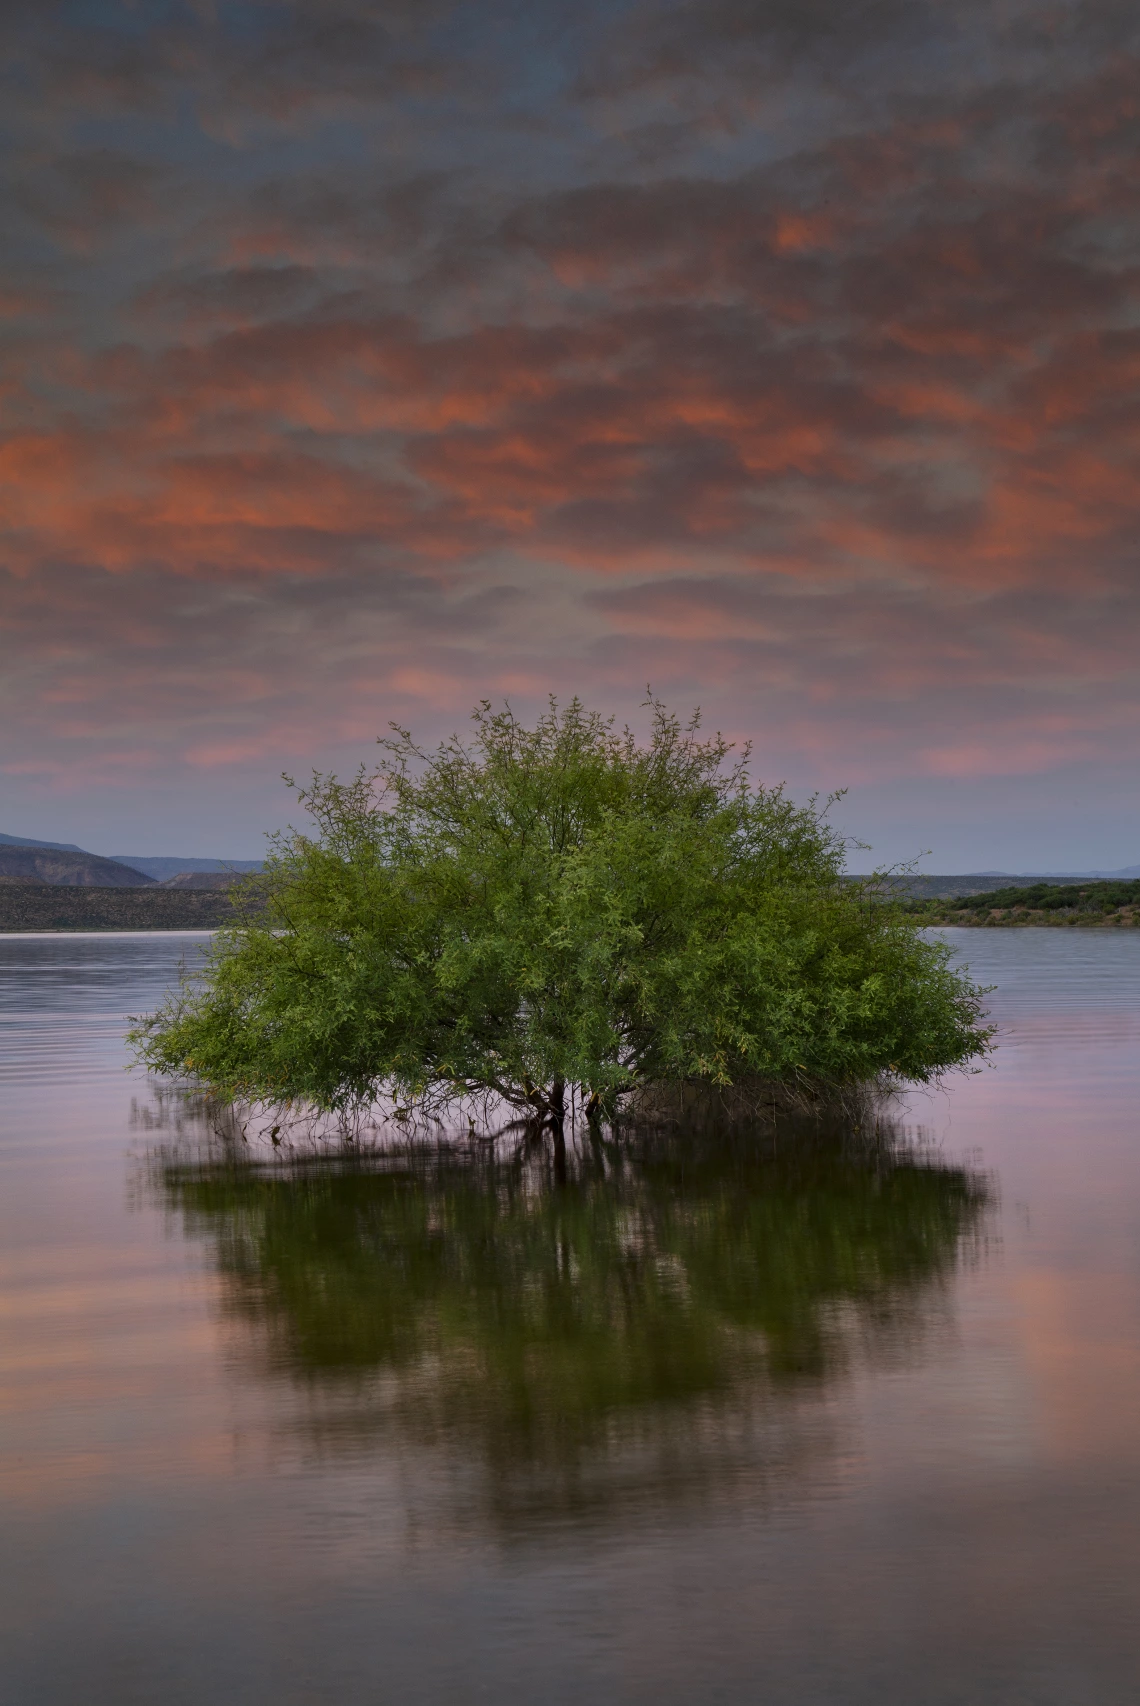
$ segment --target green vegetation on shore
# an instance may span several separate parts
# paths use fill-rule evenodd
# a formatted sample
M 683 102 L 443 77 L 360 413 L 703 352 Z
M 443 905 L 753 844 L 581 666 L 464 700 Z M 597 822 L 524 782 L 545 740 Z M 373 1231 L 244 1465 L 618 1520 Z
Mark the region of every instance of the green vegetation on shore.
M 949 899 L 912 900 L 899 903 L 903 912 L 929 923 L 975 926 L 1077 926 L 1140 927 L 1140 880 L 1108 880 L 1065 884 L 1039 882 L 1023 887 L 1010 887 Z
M 428 754 L 402 729 L 383 743 L 384 767 L 347 785 L 318 776 L 301 795 L 317 831 L 283 838 L 255 888 L 265 908 L 219 938 L 204 980 L 185 987 L 133 1034 L 141 1060 L 162 1074 L 193 1074 L 221 1097 L 351 1113 L 389 1093 L 403 1108 L 440 1109 L 473 1098 L 560 1126 L 572 1094 L 590 1114 L 612 1114 L 621 1099 L 666 1084 L 720 1088 L 780 1083 L 818 1096 L 887 1078 L 924 1082 L 985 1052 L 980 992 L 951 968 L 949 950 L 841 874 L 846 847 L 814 801 L 797 808 L 780 789 L 757 788 L 721 738 L 705 739 L 654 701 L 648 745 L 573 700 L 526 729 L 509 710 L 476 709 L 471 742 L 455 737 Z

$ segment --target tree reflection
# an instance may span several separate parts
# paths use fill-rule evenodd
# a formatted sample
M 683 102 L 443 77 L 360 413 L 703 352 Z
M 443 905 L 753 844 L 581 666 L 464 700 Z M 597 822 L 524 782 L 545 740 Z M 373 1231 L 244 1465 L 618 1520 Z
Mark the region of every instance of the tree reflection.
M 606 1497 L 596 1473 L 614 1454 L 636 1452 L 642 1488 L 667 1473 L 679 1484 L 709 1469 L 708 1433 L 821 1385 L 844 1369 L 854 1341 L 898 1348 L 912 1344 L 966 1238 L 977 1231 L 986 1196 L 983 1180 L 881 1135 L 787 1127 L 780 1130 L 636 1136 L 618 1142 L 583 1133 L 558 1170 L 542 1145 L 522 1143 L 509 1158 L 440 1150 L 255 1159 L 241 1144 L 173 1145 L 151 1151 L 150 1178 L 189 1236 L 210 1241 L 223 1282 L 226 1311 L 252 1325 L 275 1368 L 287 1371 L 314 1398 L 310 1436 L 328 1448 L 382 1428 L 475 1453 L 506 1500 L 526 1482 L 547 1508 Z

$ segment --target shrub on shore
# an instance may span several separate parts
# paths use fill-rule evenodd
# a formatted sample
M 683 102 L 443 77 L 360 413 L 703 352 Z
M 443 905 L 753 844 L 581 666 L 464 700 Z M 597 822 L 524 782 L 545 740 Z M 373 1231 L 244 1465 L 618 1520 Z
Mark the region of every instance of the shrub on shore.
M 1069 884 L 1039 882 L 961 896 L 904 902 L 904 911 L 923 922 L 968 925 L 1140 926 L 1140 881 L 1111 879 Z

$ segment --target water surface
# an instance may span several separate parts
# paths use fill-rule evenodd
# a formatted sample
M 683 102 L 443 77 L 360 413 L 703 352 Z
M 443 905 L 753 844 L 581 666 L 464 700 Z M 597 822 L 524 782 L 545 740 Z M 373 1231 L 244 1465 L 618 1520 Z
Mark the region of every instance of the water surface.
M 835 1130 L 697 1133 L 578 1146 L 563 1184 L 539 1151 L 480 1158 L 295 1156 L 213 1138 L 193 1107 L 123 1072 L 123 1016 L 152 1007 L 201 938 L 146 935 L 0 939 L 0 1699 L 57 1703 L 534 1702 L 1126 1703 L 1140 1697 L 1136 1594 L 1140 1541 L 1140 933 L 947 932 L 993 994 L 1002 1043 L 993 1068 L 910 1100 L 878 1135 Z

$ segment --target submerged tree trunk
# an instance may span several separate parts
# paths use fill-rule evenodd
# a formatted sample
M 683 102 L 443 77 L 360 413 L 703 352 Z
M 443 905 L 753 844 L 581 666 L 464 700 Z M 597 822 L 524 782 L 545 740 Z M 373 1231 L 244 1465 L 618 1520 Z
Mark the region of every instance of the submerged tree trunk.
M 566 1181 L 566 1148 L 564 1127 L 565 1105 L 565 1082 L 561 1079 L 556 1079 L 552 1086 L 549 1099 L 550 1116 L 554 1143 L 554 1170 L 556 1182 L 563 1185 Z

